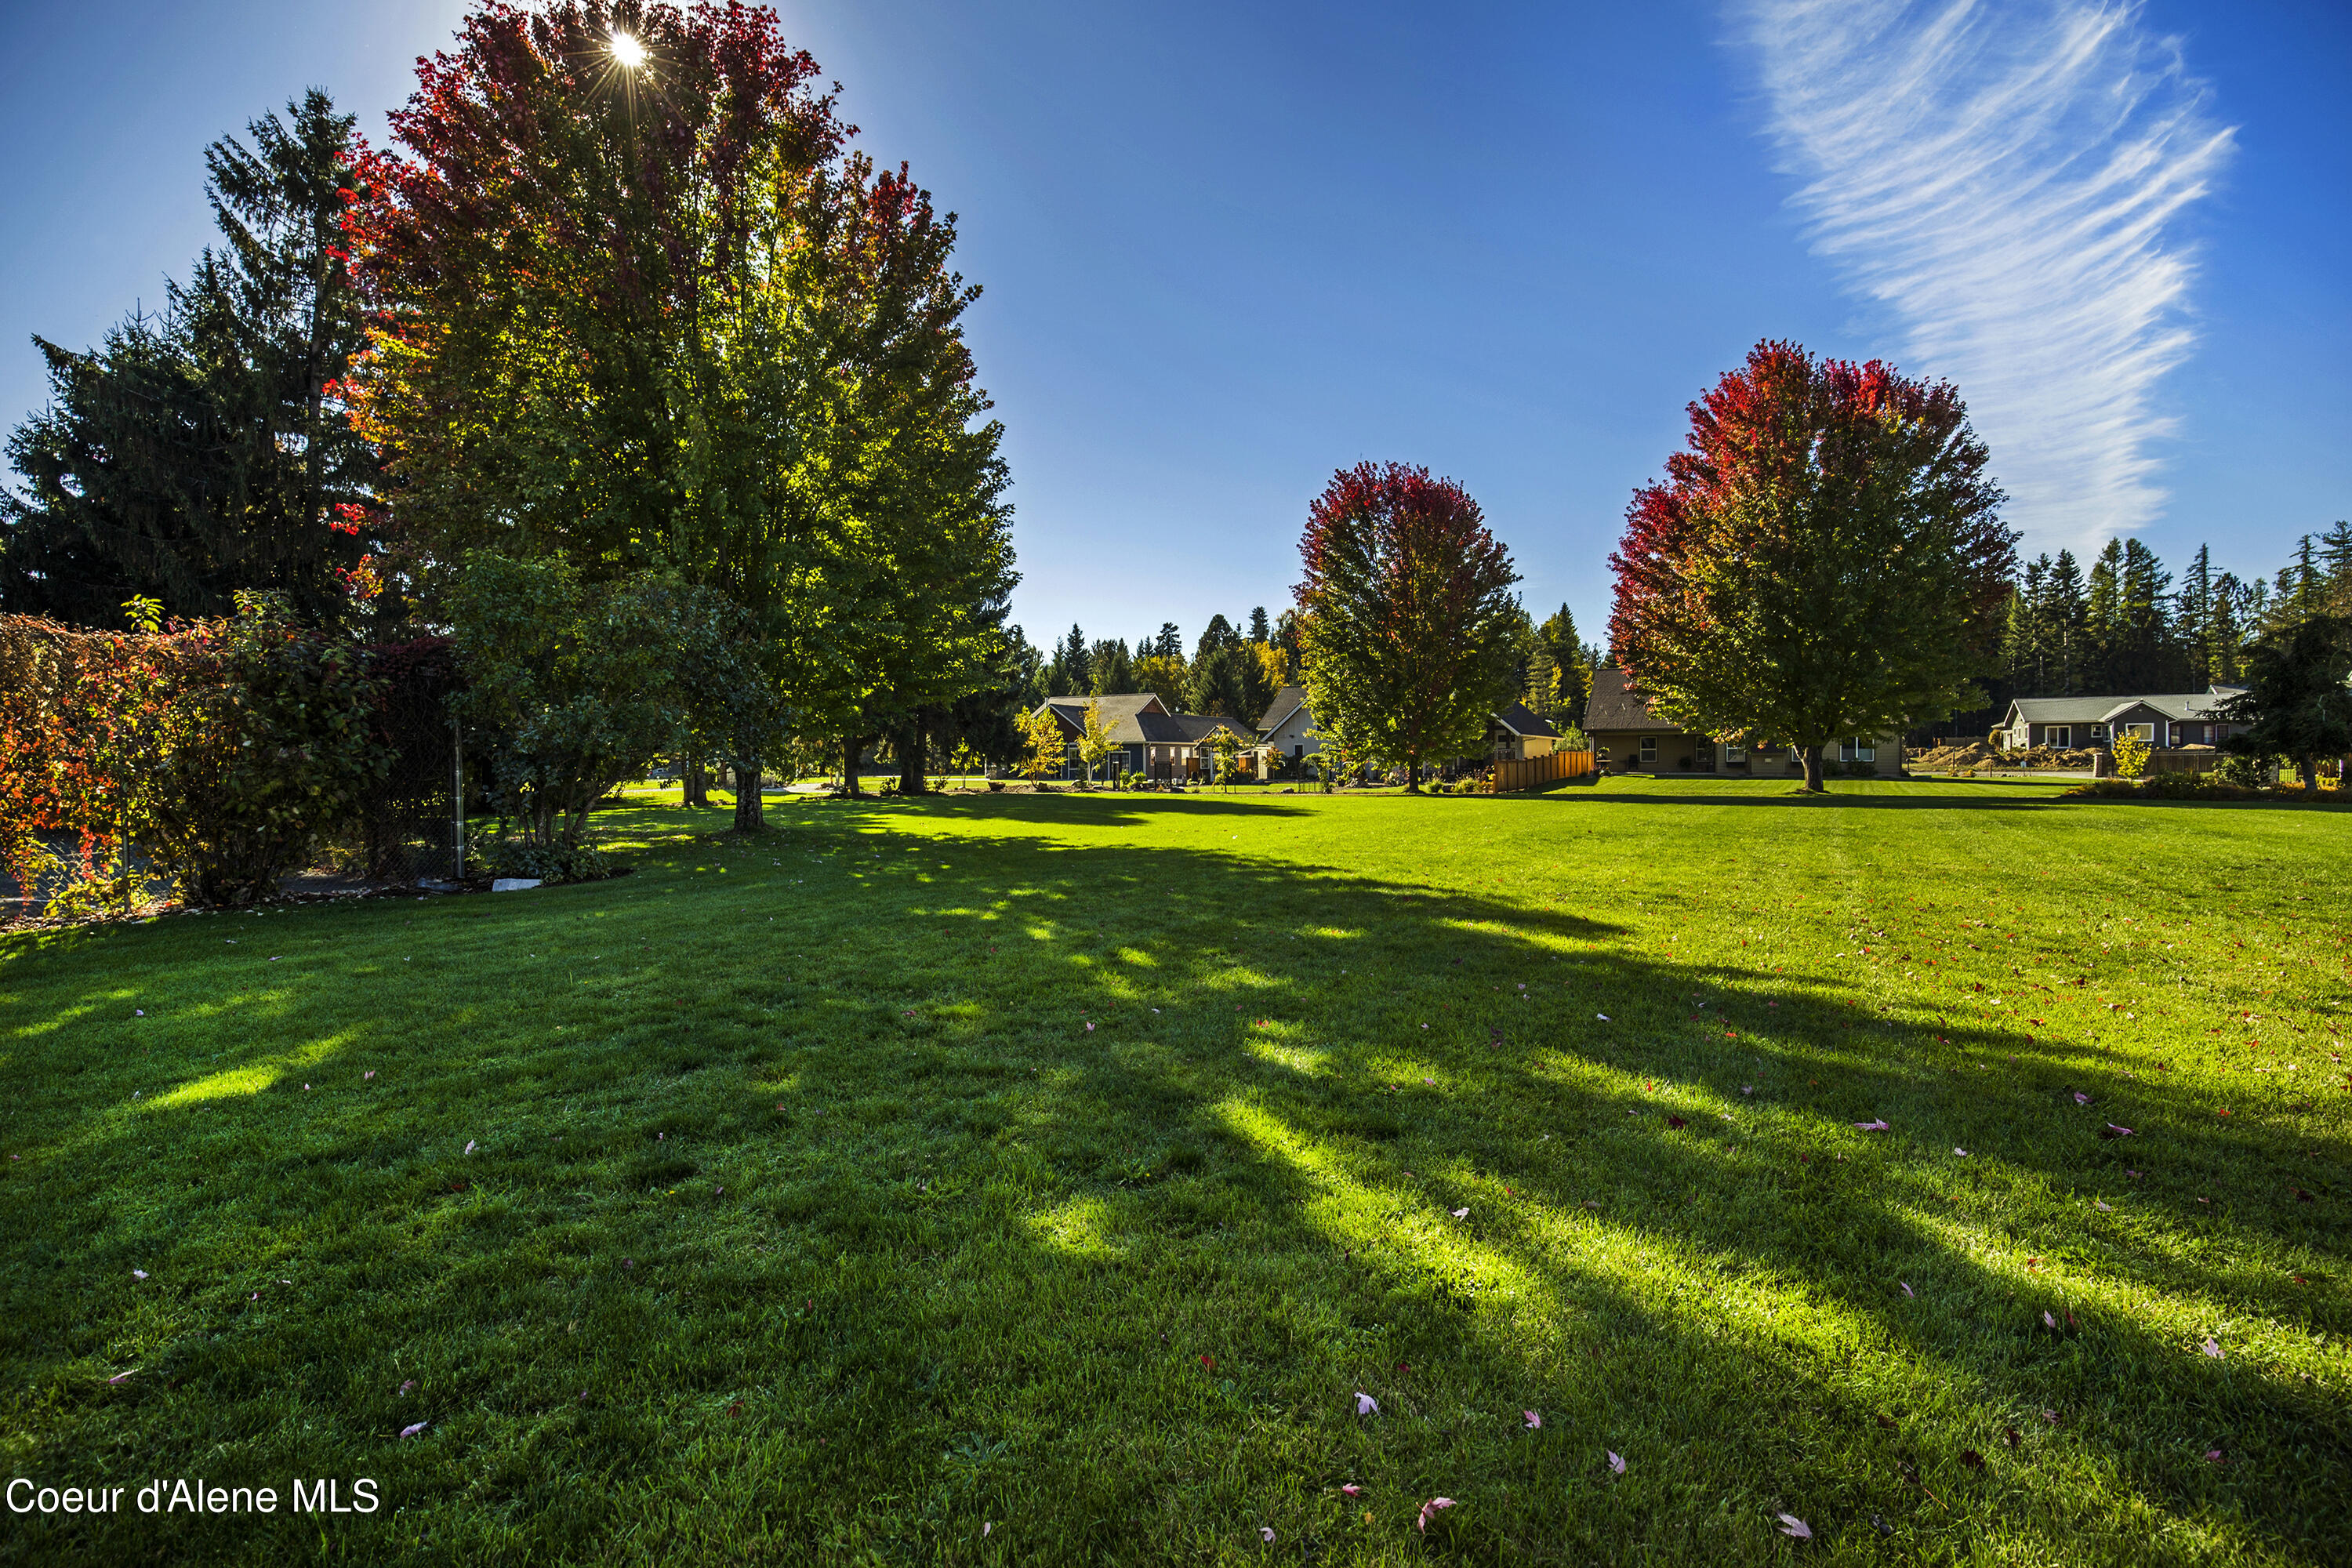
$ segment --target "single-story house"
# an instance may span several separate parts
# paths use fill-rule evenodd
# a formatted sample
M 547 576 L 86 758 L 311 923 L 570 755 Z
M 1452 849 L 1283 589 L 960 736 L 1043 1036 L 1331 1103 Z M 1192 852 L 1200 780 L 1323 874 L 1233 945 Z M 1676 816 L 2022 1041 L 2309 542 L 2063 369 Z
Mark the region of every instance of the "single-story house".
M 1596 769 L 1602 772 L 1686 773 L 1734 776 L 1802 776 L 1802 753 L 1790 746 L 1723 741 L 1688 731 L 1652 713 L 1649 697 L 1629 684 L 1625 671 L 1614 668 L 1594 670 L 1584 728 L 1594 748 Z M 1823 764 L 1865 763 L 1899 777 L 1904 768 L 1900 734 L 1847 737 L 1823 747 Z
M 1549 722 L 1528 710 L 1523 704 L 1516 701 L 1491 718 L 1486 736 L 1487 754 L 1493 760 L 1528 760 L 1548 756 L 1556 749 L 1559 737 L 1557 730 Z
M 2019 750 L 2045 746 L 2054 750 L 2108 750 L 2116 738 L 2132 734 L 2158 749 L 2199 745 L 2213 746 L 2246 727 L 2215 719 L 2212 710 L 2244 689 L 2216 685 L 2204 693 L 2013 699 L 1997 730 L 2008 746 Z
M 1276 695 L 1258 728 L 1258 741 L 1276 754 L 1296 761 L 1322 750 L 1303 687 L 1285 687 Z M 1493 759 L 1521 760 L 1549 755 L 1558 743 L 1558 731 L 1547 721 L 1516 701 L 1490 719 L 1486 738 L 1486 754 Z
M 1216 734 L 1227 731 L 1238 741 L 1244 765 L 1255 772 L 1265 747 L 1249 727 L 1226 717 L 1170 712 L 1156 693 L 1049 698 L 1039 710 L 1054 715 L 1066 741 L 1062 779 L 1083 778 L 1086 771 L 1077 748 L 1084 732 L 1087 701 L 1098 701 L 1106 731 L 1117 747 L 1103 765 L 1102 776 L 1138 772 L 1162 782 L 1199 780 L 1214 777 Z

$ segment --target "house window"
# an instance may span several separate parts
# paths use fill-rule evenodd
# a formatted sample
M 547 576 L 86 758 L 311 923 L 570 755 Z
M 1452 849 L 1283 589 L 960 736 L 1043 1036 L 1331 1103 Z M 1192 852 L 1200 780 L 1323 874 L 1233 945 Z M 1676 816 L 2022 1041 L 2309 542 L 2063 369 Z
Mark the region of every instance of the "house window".
M 2155 727 L 2153 723 L 2132 723 L 2121 727 L 2126 734 L 2154 743 Z
M 1747 752 L 1744 746 L 1728 744 L 1726 748 L 1726 760 L 1729 765 L 1745 765 L 1747 759 Z
M 1643 737 L 1640 743 L 1640 760 L 1643 766 L 1654 766 L 1656 760 L 1657 742 L 1655 737 Z
M 2087 727 L 2090 743 L 2096 744 L 2104 742 L 2106 739 L 2106 726 L 2103 724 L 2093 724 Z
M 2072 748 L 2072 734 L 2071 726 L 2049 726 L 2045 731 L 2046 744 L 2052 748 L 2063 750 Z
M 1850 760 L 1867 763 L 1874 761 L 1874 747 L 1870 742 L 1857 737 L 1852 743 Z

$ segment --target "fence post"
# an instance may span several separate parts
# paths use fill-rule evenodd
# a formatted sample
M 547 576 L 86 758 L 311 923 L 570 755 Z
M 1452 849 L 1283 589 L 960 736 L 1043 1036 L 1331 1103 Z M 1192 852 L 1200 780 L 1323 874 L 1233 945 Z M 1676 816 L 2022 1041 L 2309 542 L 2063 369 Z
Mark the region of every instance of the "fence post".
M 452 882 L 462 880 L 465 840 L 463 789 L 462 733 L 460 721 L 453 713 L 452 721 L 453 745 L 453 870 L 451 878 Z

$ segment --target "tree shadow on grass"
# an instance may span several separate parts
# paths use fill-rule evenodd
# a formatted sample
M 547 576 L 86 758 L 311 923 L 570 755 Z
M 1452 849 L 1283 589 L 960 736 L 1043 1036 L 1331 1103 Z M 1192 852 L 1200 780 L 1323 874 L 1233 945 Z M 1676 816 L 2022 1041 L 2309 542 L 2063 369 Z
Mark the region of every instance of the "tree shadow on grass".
M 404 1121 L 272 1148 L 256 1100 L 205 1110 L 259 1175 L 247 1216 L 182 1191 L 180 1156 L 110 1122 L 76 1148 L 74 1178 L 15 1196 L 31 1233 L 91 1238 L 47 1249 L 48 1268 L 125 1270 L 103 1216 L 136 1197 L 156 1226 L 221 1225 L 266 1250 L 277 1194 L 325 1179 L 362 1240 L 310 1236 L 299 1276 L 312 1305 L 277 1315 L 200 1287 L 120 1428 L 97 1399 L 35 1426 L 37 1457 L 63 1465 L 101 1432 L 142 1475 L 225 1454 L 300 1472 L 395 1463 L 408 1516 L 473 1560 L 669 1541 L 686 1557 L 776 1510 L 808 1556 L 982 1553 L 973 1520 L 995 1519 L 1012 1561 L 1136 1560 L 1228 1552 L 1257 1521 L 1342 1561 L 1388 1551 L 1428 1495 L 1464 1499 L 1439 1540 L 1469 1556 L 1761 1560 L 1780 1508 L 1864 1550 L 1875 1513 L 1932 1556 L 2008 1541 L 2069 1556 L 2129 1520 L 2118 1558 L 2195 1560 L 2221 1546 L 2310 1558 L 2346 1529 L 2342 1390 L 2299 1385 L 2252 1326 L 2218 1364 L 2183 1344 L 2165 1295 L 2288 1316 L 2203 1255 L 2214 1237 L 2117 1230 L 2084 1253 L 2084 1204 L 2055 1208 L 2045 1192 L 2121 1153 L 2072 1108 L 2008 1108 L 2013 1124 L 1955 1220 L 1933 1201 L 1964 1178 L 1935 1152 L 1987 1099 L 1944 1067 L 2023 1057 L 2011 1081 L 2075 1069 L 2061 1045 L 1983 1024 L 1855 1029 L 1841 979 L 1643 956 L 1608 921 L 1228 854 L 1063 844 L 978 829 L 958 835 L 951 877 L 891 868 L 822 909 L 776 903 L 780 942 L 719 963 L 766 906 L 614 901 L 621 931 L 707 966 L 684 1050 L 566 992 L 534 1022 L 603 1034 L 515 1049 L 505 1067 L 377 1036 L 403 1080 Z M 55 1385 L 63 1348 L 137 1334 L 135 1298 L 36 1289 L 16 1254 L 6 1295 L 12 1358 Z M 2287 1169 L 2277 1129 L 2211 1126 L 2196 1091 L 2162 1083 L 2133 1112 L 2150 1163 Z M 412 1413 L 370 1342 L 412 1345 L 427 1366 L 446 1446 L 379 1446 Z M 576 908 L 480 903 L 468 941 L 551 930 Z M 37 1524 L 50 1546 L 131 1542 L 130 1521 Z M 251 1524 L 183 1536 L 192 1556 L 250 1548 Z M 19 1061 L 64 1075 L 80 1045 L 44 1037 Z M 509 1121 L 478 1158 L 455 1153 L 457 1127 Z M 782 962 L 823 938 L 814 990 Z M 1333 1487 L 1370 1483 L 1380 1534 Z M 1735 1000 L 1735 1041 L 1689 1002 Z M 500 977 L 442 975 L 483 1008 Z M 2303 1308 L 2316 1329 L 2346 1330 L 2334 1295 Z M 701 1521 L 648 1530 L 646 1499 Z M 2306 1243 L 2341 1259 L 2343 1227 L 2329 1219 Z M 2289 1209 L 2246 1228 L 2274 1238 L 2304 1217 Z M 481 1513 L 485 1453 L 500 1526 Z M 270 1367 L 301 1369 L 273 1402 Z M 351 932 L 390 911 L 343 910 Z M 2021 1268 L 2031 1248 L 2064 1284 Z

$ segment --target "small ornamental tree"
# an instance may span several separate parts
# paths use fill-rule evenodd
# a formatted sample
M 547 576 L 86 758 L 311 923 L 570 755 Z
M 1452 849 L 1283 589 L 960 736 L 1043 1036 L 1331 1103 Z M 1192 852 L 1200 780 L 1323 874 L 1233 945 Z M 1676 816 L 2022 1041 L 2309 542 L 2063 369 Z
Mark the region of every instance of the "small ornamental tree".
M 2136 735 L 2126 733 L 2116 738 L 2113 743 L 2111 753 L 2117 776 L 2126 779 L 2137 779 L 2142 776 L 2147 767 L 2152 749 L 2148 742 Z
M 2271 635 L 2247 651 L 2247 690 L 2216 709 L 2218 719 L 2250 723 L 2250 729 L 2225 741 L 2225 749 L 2240 756 L 2257 758 L 2282 755 L 2292 758 L 2306 790 L 2317 787 L 2319 759 L 2352 753 L 2352 617 L 2319 616 Z
M 1049 710 L 1041 708 L 1024 718 L 1020 726 L 1024 742 L 1020 770 L 1035 784 L 1061 764 L 1066 755 L 1066 744 L 1058 721 Z
M 1096 782 L 1096 773 L 1118 748 L 1104 721 L 1099 699 L 1090 698 L 1085 707 L 1083 732 L 1077 743 L 1080 757 L 1085 766 L 1088 783 Z
M 1216 761 L 1216 780 L 1229 790 L 1238 775 L 1239 740 L 1231 730 L 1220 728 L 1213 736 L 1210 745 Z
M 581 842 L 591 805 L 616 784 L 640 775 L 657 755 L 673 750 L 689 725 L 697 697 L 681 672 L 725 668 L 731 608 L 711 595 L 650 574 L 605 584 L 590 583 L 562 560 L 517 561 L 477 551 L 467 555 L 447 597 L 458 661 L 469 688 L 452 702 L 461 720 L 488 743 L 499 813 L 520 831 L 495 852 L 497 869 L 561 879 L 592 873 L 598 858 Z
M 1308 705 L 1327 731 L 1344 735 L 1350 756 L 1404 767 L 1415 793 L 1423 765 L 1478 750 L 1492 712 L 1507 700 L 1514 678 L 1520 609 L 1508 590 L 1518 580 L 1505 549 L 1486 528 L 1476 503 L 1454 480 L 1432 479 L 1426 468 L 1367 463 L 1338 473 L 1313 506 L 1301 546 L 1306 575 L 1295 590 Z
M 1986 474 L 1987 455 L 1953 386 L 1907 379 L 1885 364 L 1819 361 L 1793 344 L 1766 342 L 1691 406 L 1687 448 L 1668 458 L 1666 479 L 1636 491 L 1613 566 L 1619 574 L 1610 635 L 1620 662 L 1661 717 L 1702 733 L 1800 748 L 1806 790 L 1821 790 L 1822 745 L 1839 737 L 1899 731 L 1922 713 L 1982 706 L 1973 682 L 1996 658 L 2017 538 L 1997 517 L 2003 496 Z

